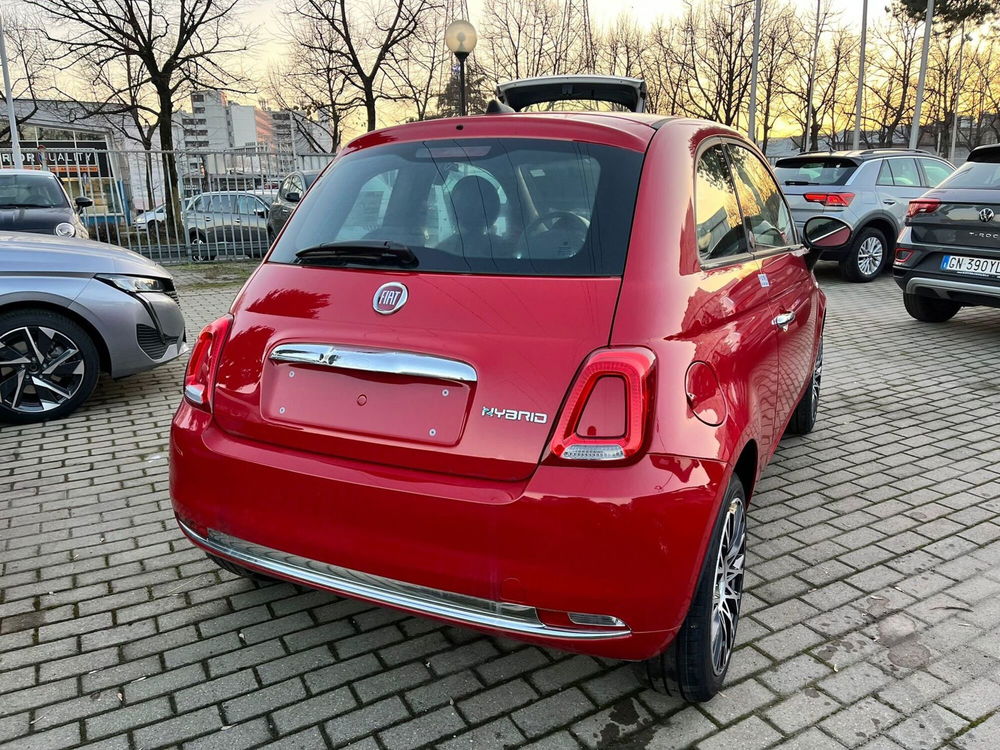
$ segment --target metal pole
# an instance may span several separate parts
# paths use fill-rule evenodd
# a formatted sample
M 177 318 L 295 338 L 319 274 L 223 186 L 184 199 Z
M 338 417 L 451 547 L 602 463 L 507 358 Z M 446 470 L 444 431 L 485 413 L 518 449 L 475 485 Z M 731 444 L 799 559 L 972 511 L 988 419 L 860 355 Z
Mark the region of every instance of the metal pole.
M 909 149 L 916 149 L 919 141 L 920 121 L 922 102 L 924 93 L 926 73 L 927 68 L 934 9 L 934 0 L 928 0 L 926 12 L 923 44 L 916 97 L 914 114 L 909 141 Z
M 467 116 L 466 85 L 465 65 L 467 54 L 455 53 L 459 60 L 460 72 L 460 116 Z
M 0 18 L 0 67 L 2 67 L 3 81 L 4 85 L 13 161 L 13 166 L 18 169 L 23 168 L 23 157 L 21 152 L 14 106 L 8 62 L 5 43 L 5 33 L 1 16 Z
M 807 94 L 808 99 L 806 109 L 804 142 L 801 151 L 807 153 L 810 149 L 810 142 L 812 138 L 813 101 L 816 71 L 818 59 L 819 38 L 821 29 L 821 4 L 822 0 L 817 0 L 816 15 L 816 30 L 814 36 Z
M 963 56 L 965 40 L 965 22 L 963 21 L 961 28 L 961 32 L 960 43 L 956 68 L 956 75 L 951 139 L 949 153 L 949 160 L 954 163 L 957 140 L 957 135 L 960 124 L 959 113 L 961 81 L 961 73 L 963 62 Z
M 762 0 L 755 0 L 752 56 L 751 67 L 750 99 L 748 117 L 748 135 L 757 144 L 756 123 L 757 95 L 759 63 L 762 7 Z
M 855 119 L 852 143 L 852 148 L 859 151 L 860 145 L 861 121 L 862 117 L 863 101 L 863 93 L 866 57 L 866 41 L 868 17 L 868 0 L 864 0 L 863 4 L 862 25 L 860 44 L 860 50 L 858 80 L 855 111 Z

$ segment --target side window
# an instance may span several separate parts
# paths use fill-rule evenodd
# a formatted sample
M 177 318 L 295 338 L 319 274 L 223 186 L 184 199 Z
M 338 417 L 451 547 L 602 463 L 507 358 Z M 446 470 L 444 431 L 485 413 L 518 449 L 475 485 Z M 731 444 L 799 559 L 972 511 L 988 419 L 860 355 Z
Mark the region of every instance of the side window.
M 249 195 L 239 195 L 237 198 L 237 213 L 244 215 L 254 215 L 257 210 L 264 207 L 260 201 L 254 197 Z
M 781 247 L 792 244 L 794 236 L 790 214 L 778 187 L 766 166 L 749 149 L 731 143 L 728 148 L 733 166 L 733 174 L 743 216 L 756 247 Z
M 910 158 L 895 158 L 887 160 L 893 176 L 893 184 L 897 187 L 920 187 L 922 183 L 917 169 L 915 160 Z
M 193 199 L 189 209 L 194 211 L 205 212 L 209 211 L 209 196 L 201 195 Z
M 715 145 L 706 150 L 699 159 L 696 170 L 695 195 L 695 212 L 698 252 L 703 259 L 719 259 L 748 252 L 748 244 L 741 216 L 735 188 L 723 145 Z
M 953 170 L 946 164 L 934 159 L 920 159 L 919 162 L 925 178 L 923 185 L 927 187 L 935 187 L 951 174 Z
M 216 194 L 211 196 L 210 213 L 232 214 L 235 213 L 235 201 L 233 195 L 223 194 Z
M 880 166 L 876 184 L 879 186 L 893 186 L 893 181 L 892 172 L 889 166 L 888 160 L 882 160 Z

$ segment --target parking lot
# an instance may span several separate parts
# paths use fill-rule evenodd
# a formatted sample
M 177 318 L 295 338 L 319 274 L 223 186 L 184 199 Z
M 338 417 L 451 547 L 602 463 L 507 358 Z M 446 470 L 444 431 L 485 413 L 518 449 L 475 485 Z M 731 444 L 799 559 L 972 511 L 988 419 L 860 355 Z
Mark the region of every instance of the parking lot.
M 169 421 L 180 396 L 181 362 L 119 382 L 103 379 L 91 401 L 69 419 L 42 425 L 0 430 L 0 744 L 20 750 L 88 745 L 101 748 L 205 747 L 355 747 L 360 749 L 536 747 L 681 748 L 875 748 L 995 750 L 1000 743 L 1000 310 L 964 310 L 947 325 L 918 324 L 905 314 L 898 289 L 887 277 L 863 286 L 842 283 L 830 265 L 817 271 L 830 300 L 820 420 L 811 436 L 785 439 L 752 501 L 748 583 L 736 652 L 723 694 L 698 707 L 642 689 L 630 665 L 525 646 L 284 584 L 257 585 L 221 571 L 180 535 L 169 506 L 167 449 Z M 178 278 L 190 336 L 226 310 L 239 286 L 230 277 L 187 272 Z

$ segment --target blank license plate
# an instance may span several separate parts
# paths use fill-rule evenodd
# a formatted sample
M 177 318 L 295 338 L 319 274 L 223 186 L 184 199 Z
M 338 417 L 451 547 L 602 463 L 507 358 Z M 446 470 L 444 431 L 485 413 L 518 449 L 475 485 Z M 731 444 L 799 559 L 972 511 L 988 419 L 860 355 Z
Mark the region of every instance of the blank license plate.
M 972 275 L 994 277 L 1000 278 L 1000 260 L 965 256 L 947 255 L 942 258 L 941 266 L 942 270 Z

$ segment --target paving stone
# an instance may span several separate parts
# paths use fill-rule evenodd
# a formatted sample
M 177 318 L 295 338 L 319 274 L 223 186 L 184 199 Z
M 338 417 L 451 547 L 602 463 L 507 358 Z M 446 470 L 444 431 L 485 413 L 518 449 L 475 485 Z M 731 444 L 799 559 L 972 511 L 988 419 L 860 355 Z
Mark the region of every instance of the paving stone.
M 608 708 L 577 722 L 570 730 L 588 748 L 598 748 L 610 746 L 653 722 L 653 718 L 641 703 L 634 698 L 625 698 Z
M 488 689 L 458 703 L 458 709 L 471 724 L 476 724 L 499 715 L 508 713 L 519 707 L 537 700 L 538 694 L 524 679 L 517 679 Z
M 439 743 L 438 747 L 442 750 L 501 750 L 521 745 L 524 741 L 524 737 L 509 718 L 504 717 L 473 730 L 460 734 L 453 739 Z
M 558 727 L 568 724 L 575 719 L 593 710 L 593 705 L 578 688 L 572 688 L 550 697 L 539 700 L 531 705 L 516 711 L 511 715 L 512 720 L 524 734 L 530 738 L 537 737 Z
M 743 750 L 755 750 L 766 747 L 781 739 L 781 735 L 756 716 L 751 716 L 736 724 L 721 731 L 713 736 L 702 741 L 697 746 L 699 750 L 729 750 L 735 746 Z
M 409 750 L 426 746 L 444 737 L 465 729 L 464 723 L 453 707 L 447 706 L 395 726 L 380 733 L 379 737 L 388 750 Z
M 333 691 L 324 693 L 304 700 L 300 700 L 289 706 L 273 712 L 271 718 L 280 735 L 285 736 L 305 726 L 318 724 L 348 711 L 356 707 L 357 703 L 348 688 L 344 687 Z
M 855 747 L 883 733 L 900 718 L 900 714 L 891 708 L 873 698 L 865 698 L 822 722 L 819 726 L 848 747 Z
M 369 705 L 326 722 L 324 726 L 327 734 L 334 745 L 343 744 L 351 740 L 377 732 L 381 728 L 409 717 L 401 700 L 394 696 Z

